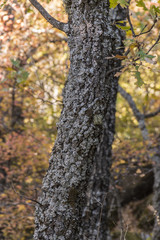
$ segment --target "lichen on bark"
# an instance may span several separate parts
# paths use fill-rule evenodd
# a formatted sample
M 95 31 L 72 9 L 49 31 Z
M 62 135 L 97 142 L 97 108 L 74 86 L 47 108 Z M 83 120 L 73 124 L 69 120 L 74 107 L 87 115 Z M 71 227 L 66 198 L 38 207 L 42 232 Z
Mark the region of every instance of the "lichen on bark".
M 113 24 L 109 15 L 109 2 L 105 0 L 93 1 L 82 1 L 76 0 L 74 1 L 67 1 L 66 4 L 69 8 L 69 21 L 68 42 L 70 50 L 70 62 L 71 62 L 69 74 L 63 93 L 63 102 L 64 106 L 59 120 L 57 137 L 49 163 L 49 168 L 43 182 L 42 193 L 38 200 L 40 204 L 36 206 L 35 230 L 34 237 L 35 240 L 86 240 L 95 240 L 97 228 L 94 233 L 83 230 L 84 219 L 82 215 L 84 214 L 87 200 L 87 190 L 91 175 L 95 167 L 94 163 L 102 143 L 106 129 L 106 116 L 108 109 L 112 82 L 114 78 L 114 73 L 108 75 L 108 71 L 117 65 L 106 58 L 117 52 L 117 47 L 121 46 L 121 39 L 119 32 Z

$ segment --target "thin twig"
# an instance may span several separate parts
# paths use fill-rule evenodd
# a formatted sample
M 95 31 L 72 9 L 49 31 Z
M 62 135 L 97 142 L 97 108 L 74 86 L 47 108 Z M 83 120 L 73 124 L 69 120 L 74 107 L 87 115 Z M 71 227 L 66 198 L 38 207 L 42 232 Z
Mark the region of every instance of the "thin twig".
M 149 139 L 148 132 L 148 131 L 145 124 L 144 116 L 139 110 L 136 105 L 136 104 L 131 95 L 127 92 L 119 85 L 118 88 L 118 90 L 121 95 L 128 103 L 135 117 L 138 122 L 140 130 L 144 140 L 148 140 Z
M 160 32 L 156 41 L 145 54 L 147 55 L 158 43 L 160 39 Z M 141 58 L 139 57 L 134 60 L 135 62 L 139 60 Z
M 159 108 L 155 111 L 144 115 L 144 118 L 148 118 L 153 117 L 159 114 L 160 112 L 160 108 Z
M 150 29 L 144 32 L 143 33 L 144 29 L 148 26 L 146 25 L 145 25 L 141 32 L 142 33 L 136 34 L 136 37 L 141 36 L 141 35 L 149 33 L 153 28 L 155 25 L 157 21 L 157 19 L 154 19 L 154 23 L 153 24 L 150 28 Z
M 140 34 L 142 34 L 143 33 L 144 34 L 143 32 L 147 26 L 149 24 L 146 24 L 142 29 Z
M 150 48 L 147 52 L 146 54 L 147 54 L 153 49 L 155 45 L 157 45 L 160 39 L 160 32 L 156 41 Z
M 119 66 L 121 67 L 114 68 L 108 71 L 106 74 L 108 76 L 110 73 L 119 71 L 125 67 L 126 66 Z
M 131 21 L 129 13 L 129 7 L 127 10 L 127 18 L 132 32 L 133 37 L 136 37 L 136 35 Z
M 14 192 L 21 197 L 27 199 L 25 200 L 29 200 L 38 204 L 41 206 L 43 206 L 41 203 L 34 199 L 26 197 L 26 196 L 17 192 L 14 186 L 13 182 L 11 182 L 11 186 Z

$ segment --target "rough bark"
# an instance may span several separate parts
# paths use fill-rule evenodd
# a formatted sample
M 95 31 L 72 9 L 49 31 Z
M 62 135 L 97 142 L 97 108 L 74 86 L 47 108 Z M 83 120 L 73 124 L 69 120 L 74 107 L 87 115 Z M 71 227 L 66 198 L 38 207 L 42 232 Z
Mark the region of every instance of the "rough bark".
M 100 213 L 102 208 L 98 206 L 98 212 L 97 211 L 97 201 L 100 200 L 102 205 L 106 197 L 106 189 L 108 186 L 108 168 L 111 163 L 104 160 L 104 155 L 108 150 L 104 149 L 104 143 L 109 144 L 108 129 L 106 125 L 106 117 L 111 118 L 107 114 L 111 92 L 111 87 L 114 77 L 114 72 L 109 74 L 107 73 L 117 65 L 117 59 L 116 61 L 106 59 L 116 53 L 117 49 L 121 44 L 121 39 L 118 28 L 117 30 L 109 16 L 109 4 L 107 0 L 91 1 L 77 1 L 66 1 L 69 18 L 68 27 L 69 25 L 68 40 L 70 51 L 70 60 L 71 64 L 68 79 L 65 86 L 63 94 L 63 102 L 64 106 L 61 115 L 59 123 L 57 124 L 58 130 L 57 139 L 50 159 L 48 171 L 43 181 L 42 194 L 36 207 L 36 214 L 34 239 L 39 240 L 45 239 L 62 240 L 105 239 L 104 234 L 105 230 L 102 230 L 103 236 L 97 234 L 101 217 L 99 214 L 98 221 L 94 222 L 97 213 Z M 91 192 L 97 198 L 94 213 L 94 204 L 90 203 L 92 207 L 90 216 L 86 214 L 86 204 L 91 198 L 86 193 L 89 185 L 95 182 L 101 184 L 102 195 L 98 196 L 97 183 Z M 94 181 L 90 181 L 92 174 L 98 171 L 94 177 Z M 89 231 L 86 226 L 93 223 Z M 101 161 L 98 160 L 101 155 Z M 104 181 L 101 176 L 104 176 Z
M 112 162 L 112 144 L 114 139 L 115 129 L 115 123 L 116 103 L 118 88 L 118 78 L 113 76 L 116 71 L 113 71 L 113 75 L 109 77 L 111 80 L 111 88 L 110 99 L 107 113 L 105 117 L 105 120 L 102 140 L 99 145 L 94 158 L 93 169 L 88 185 L 86 206 L 85 204 L 83 215 L 83 239 L 91 239 L 104 240 L 110 239 L 108 224 L 108 218 L 107 220 L 109 206 L 108 203 L 109 192 L 110 176 L 110 169 Z M 112 22 L 119 20 L 124 20 L 126 17 L 126 10 L 121 8 L 119 6 L 115 9 L 110 9 L 110 15 Z M 114 51 L 115 54 L 123 54 L 124 49 L 123 42 L 125 35 L 123 31 L 119 31 L 119 42 L 117 42 L 116 49 Z M 121 61 L 115 61 L 109 64 L 113 66 L 111 70 L 107 71 L 109 72 L 120 67 L 121 65 Z M 117 30 L 118 34 L 118 28 Z
M 110 171 L 112 155 L 112 145 L 114 137 L 115 127 L 115 122 L 116 100 L 118 84 L 118 80 L 114 77 L 111 86 L 111 95 L 109 108 L 105 118 L 107 119 L 104 124 L 103 135 L 102 139 L 99 145 L 94 157 L 93 170 L 89 181 L 87 193 L 87 200 L 83 211 L 82 226 L 83 235 L 83 239 L 97 239 L 101 240 L 105 239 L 106 240 L 109 233 L 107 217 L 108 204 L 109 187 Z
M 154 195 L 153 202 L 155 217 L 155 222 L 153 232 L 153 240 L 159 240 L 160 238 L 160 144 L 156 144 L 158 145 L 152 149 L 152 151 L 153 157 L 152 157 L 154 173 Z

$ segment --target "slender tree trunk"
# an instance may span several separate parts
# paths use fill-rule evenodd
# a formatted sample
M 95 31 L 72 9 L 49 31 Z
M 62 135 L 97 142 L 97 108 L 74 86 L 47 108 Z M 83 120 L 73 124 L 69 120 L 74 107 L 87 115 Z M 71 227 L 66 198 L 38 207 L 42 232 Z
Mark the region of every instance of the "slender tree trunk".
M 157 146 L 152 149 L 152 157 L 154 173 L 154 195 L 153 202 L 155 217 L 155 222 L 153 232 L 153 240 L 159 240 L 160 238 L 160 145 L 158 142 Z
M 148 152 L 150 156 L 153 165 L 154 175 L 154 189 L 153 187 L 154 192 L 153 199 L 153 203 L 155 219 L 154 227 L 153 232 L 153 240 L 160 240 L 160 145 L 158 139 L 156 146 L 151 146 L 153 145 L 151 140 L 149 136 L 148 130 L 145 123 L 145 118 L 152 117 L 158 114 L 159 112 L 159 110 L 149 114 L 145 115 L 140 112 L 137 107 L 130 94 L 126 92 L 123 88 L 119 86 L 119 88 L 118 88 L 120 93 L 125 99 L 129 104 L 132 110 L 134 115 L 136 118 L 138 122 L 141 133 L 144 141 L 149 141 L 147 142 L 148 146 Z
M 65 86 L 63 94 L 63 101 L 64 105 L 59 122 L 57 125 L 58 129 L 57 139 L 53 149 L 48 171 L 43 181 L 42 194 L 36 207 L 36 214 L 34 239 L 37 240 L 60 240 L 105 239 L 105 229 L 99 231 L 100 222 L 105 222 L 105 211 L 101 215 L 101 211 L 106 196 L 106 190 L 108 187 L 108 182 L 110 161 L 106 161 L 105 156 L 106 152 L 110 157 L 110 148 L 106 150 L 104 144 L 111 145 L 107 123 L 108 124 L 111 120 L 107 114 L 112 85 L 114 80 L 114 72 L 110 70 L 115 68 L 117 61 L 110 60 L 106 59 L 117 53 L 117 48 L 121 47 L 121 36 L 109 17 L 109 4 L 107 0 L 91 1 L 77 1 L 66 1 L 69 18 L 68 42 L 70 49 L 70 60 L 71 64 L 68 79 Z M 93 183 L 91 194 L 101 201 L 102 206 L 97 209 L 97 201 L 95 206 L 91 203 L 88 188 Z M 91 212 L 86 202 L 92 205 Z M 98 189 L 101 189 L 100 198 L 98 195 Z M 104 203 L 104 210 L 106 207 L 106 203 Z M 104 177 L 104 181 L 102 178 L 101 173 Z M 99 161 L 99 155 L 102 160 Z M 93 182 L 91 180 L 93 174 Z M 92 224 L 88 230 L 88 226 Z M 106 116 L 108 119 L 106 123 Z

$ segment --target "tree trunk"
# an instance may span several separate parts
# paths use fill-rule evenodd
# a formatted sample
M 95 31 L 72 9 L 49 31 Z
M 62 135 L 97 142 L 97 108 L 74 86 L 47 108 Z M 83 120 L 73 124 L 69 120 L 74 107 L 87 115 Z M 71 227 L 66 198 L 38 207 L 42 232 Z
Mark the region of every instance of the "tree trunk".
M 76 1 L 66 1 L 69 18 L 68 27 L 69 25 L 68 40 L 70 51 L 70 60 L 71 64 L 68 79 L 65 86 L 63 94 L 63 101 L 64 105 L 59 122 L 57 125 L 58 129 L 57 139 L 50 159 L 48 171 L 43 181 L 42 194 L 36 207 L 36 225 L 34 237 L 35 240 L 69 240 L 84 240 L 105 239 L 105 229 L 99 230 L 100 223 L 104 222 L 106 214 L 102 210 L 106 208 L 106 191 L 108 187 L 108 182 L 110 161 L 106 161 L 105 157 L 106 151 L 110 157 L 110 148 L 105 150 L 104 143 L 110 147 L 111 143 L 107 124 L 112 120 L 107 114 L 112 85 L 114 80 L 114 72 L 110 71 L 121 63 L 117 60 L 113 61 L 106 58 L 118 53 L 117 48 L 121 46 L 121 37 L 118 30 L 112 22 L 109 16 L 109 4 L 107 0 L 91 1 Z M 90 202 L 94 195 L 96 199 L 96 204 Z M 93 184 L 92 191 L 89 190 L 90 184 Z M 102 191 L 99 197 L 98 188 Z M 96 205 L 99 200 L 101 205 Z M 92 198 L 89 197 L 91 192 Z M 108 119 L 106 123 L 106 116 Z
M 156 147 L 154 147 L 152 151 L 153 157 L 152 157 L 154 173 L 154 193 L 153 202 L 155 218 L 155 222 L 153 232 L 153 240 L 159 240 L 160 238 L 160 146 L 159 141 L 160 139 L 158 139 L 158 143 Z
M 87 195 L 87 199 L 85 207 L 83 213 L 83 225 L 82 229 L 83 233 L 83 239 L 91 239 L 104 240 L 110 239 L 110 236 L 108 226 L 108 208 L 109 210 L 108 201 L 109 192 L 110 176 L 110 169 L 112 162 L 112 144 L 114 139 L 115 129 L 115 123 L 116 103 L 118 88 L 118 78 L 114 76 L 116 71 L 113 71 L 113 75 L 110 76 L 111 82 L 111 86 L 110 99 L 107 113 L 106 113 L 103 131 L 103 135 L 102 140 L 99 145 L 94 158 L 93 166 L 93 170 L 88 184 Z M 119 6 L 115 9 L 110 9 L 110 18 L 112 22 L 121 21 L 126 19 L 127 11 Z M 125 33 L 117 29 L 115 30 L 119 35 L 116 44 L 115 49 L 113 49 L 114 54 L 118 54 L 123 55 L 124 49 L 123 41 L 125 37 Z M 110 61 L 111 70 L 121 68 L 121 61 Z
M 83 225 L 82 229 L 83 233 L 83 239 L 88 239 L 106 240 L 109 235 L 108 223 L 107 218 L 107 214 L 109 206 L 108 205 L 109 186 L 110 180 L 110 169 L 112 161 L 112 144 L 114 139 L 115 125 L 116 102 L 118 83 L 118 79 L 114 78 L 111 85 L 111 95 L 109 107 L 108 111 L 106 115 L 106 120 L 104 125 L 103 134 L 102 140 L 99 145 L 94 158 L 93 169 L 88 186 L 87 193 L 87 201 L 83 213 L 83 222 L 82 220 Z

